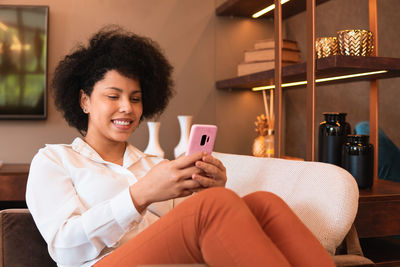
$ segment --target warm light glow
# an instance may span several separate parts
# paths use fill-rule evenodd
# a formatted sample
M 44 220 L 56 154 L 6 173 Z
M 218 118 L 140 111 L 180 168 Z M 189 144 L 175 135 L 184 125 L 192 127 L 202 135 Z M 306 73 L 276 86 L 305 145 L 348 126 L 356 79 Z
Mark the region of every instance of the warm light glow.
M 383 70 L 379 71 L 369 72 L 353 74 L 339 76 L 324 78 L 316 79 L 316 83 L 326 82 L 331 81 L 346 79 L 358 77 L 366 76 L 385 73 L 388 71 L 386 70 Z M 302 85 L 306 85 L 308 81 L 299 81 L 297 82 L 285 83 L 281 85 L 282 88 L 286 87 L 290 87 Z M 252 88 L 252 91 L 256 91 L 274 89 L 276 85 L 271 85 L 267 86 L 263 86 L 257 87 Z
M 257 12 L 252 15 L 253 18 L 257 18 L 273 10 L 274 8 L 275 10 L 275 4 L 273 4 Z M 291 0 L 281 0 L 281 4 L 285 4 L 287 2 Z
M 0 29 L 2 29 L 4 31 L 8 31 L 8 25 L 7 27 L 4 23 L 0 22 Z
M 13 42 L 10 46 L 10 50 L 17 51 L 25 50 L 29 50 L 30 48 L 30 44 L 27 44 L 23 45 L 20 41 L 16 35 L 11 36 L 13 37 Z

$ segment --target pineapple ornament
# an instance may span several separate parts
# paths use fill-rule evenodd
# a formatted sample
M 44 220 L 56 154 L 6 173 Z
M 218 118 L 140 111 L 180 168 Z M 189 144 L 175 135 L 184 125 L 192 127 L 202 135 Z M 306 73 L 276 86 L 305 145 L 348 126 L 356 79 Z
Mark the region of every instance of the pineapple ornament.
M 268 121 L 264 114 L 259 115 L 261 116 L 257 116 L 257 120 L 255 122 L 255 127 L 256 125 L 255 131 L 258 132 L 258 137 L 256 137 L 253 143 L 252 152 L 254 156 L 261 157 L 273 157 L 274 155 L 274 135 L 273 130 L 269 128 Z

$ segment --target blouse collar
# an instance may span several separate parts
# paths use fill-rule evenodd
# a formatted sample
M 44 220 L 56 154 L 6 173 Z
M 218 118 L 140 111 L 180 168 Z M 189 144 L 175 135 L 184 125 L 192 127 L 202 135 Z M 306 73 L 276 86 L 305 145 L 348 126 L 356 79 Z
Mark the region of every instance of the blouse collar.
M 103 160 L 99 154 L 88 144 L 82 139 L 80 137 L 76 137 L 72 144 L 72 149 L 74 150 L 83 156 L 84 156 L 96 162 L 102 163 L 105 164 L 114 164 L 114 163 Z M 142 158 L 146 157 L 146 154 L 145 154 L 131 144 L 127 143 L 123 158 L 123 166 L 121 167 L 128 168 Z

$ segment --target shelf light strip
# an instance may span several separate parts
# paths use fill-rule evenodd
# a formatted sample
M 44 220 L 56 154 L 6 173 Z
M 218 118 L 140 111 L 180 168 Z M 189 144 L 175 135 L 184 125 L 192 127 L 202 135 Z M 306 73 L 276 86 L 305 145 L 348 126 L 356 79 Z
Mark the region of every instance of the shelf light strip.
M 274 8 L 275 10 L 275 4 L 273 4 L 257 12 L 252 15 L 252 18 L 257 18 L 273 10 Z M 281 0 L 281 3 L 282 5 L 291 0 Z
M 346 79 L 358 77 L 368 76 L 371 75 L 380 74 L 388 72 L 387 70 L 379 70 L 381 71 L 377 71 L 361 73 L 346 75 L 332 77 L 316 79 L 316 83 L 319 83 L 331 81 Z M 297 82 L 285 83 L 280 86 L 284 87 L 290 87 L 302 85 L 306 85 L 308 81 L 299 81 Z M 252 91 L 256 91 L 274 89 L 276 85 L 271 85 L 267 86 L 263 86 L 257 87 L 252 88 Z

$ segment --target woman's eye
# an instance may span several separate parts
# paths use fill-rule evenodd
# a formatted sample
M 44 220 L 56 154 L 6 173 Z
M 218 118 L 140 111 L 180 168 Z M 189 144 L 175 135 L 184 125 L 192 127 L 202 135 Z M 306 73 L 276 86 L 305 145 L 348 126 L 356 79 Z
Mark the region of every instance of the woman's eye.
M 141 102 L 142 98 L 141 100 L 141 97 L 135 97 L 130 99 L 132 100 L 130 101 L 135 102 Z
M 110 99 L 114 100 L 118 99 L 118 96 L 112 95 L 110 95 L 106 96 Z

